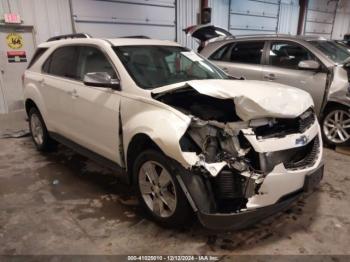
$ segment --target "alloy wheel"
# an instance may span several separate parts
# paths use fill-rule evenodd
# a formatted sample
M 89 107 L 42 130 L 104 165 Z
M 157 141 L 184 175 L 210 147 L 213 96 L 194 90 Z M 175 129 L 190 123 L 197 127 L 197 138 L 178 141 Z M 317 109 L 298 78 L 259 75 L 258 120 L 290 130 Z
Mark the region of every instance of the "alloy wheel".
M 340 109 L 329 112 L 329 113 L 324 120 L 323 125 L 323 129 L 324 133 L 327 138 L 327 139 L 336 144 L 338 144 L 346 142 L 350 137 L 350 114 L 346 111 L 342 110 L 338 110 Z
M 177 197 L 176 193 L 175 184 L 169 172 L 160 164 L 154 161 L 146 161 L 141 167 L 139 171 L 138 179 L 138 183 L 141 194 L 144 201 L 149 209 L 156 215 L 162 218 L 166 218 L 171 216 L 175 211 L 177 204 Z

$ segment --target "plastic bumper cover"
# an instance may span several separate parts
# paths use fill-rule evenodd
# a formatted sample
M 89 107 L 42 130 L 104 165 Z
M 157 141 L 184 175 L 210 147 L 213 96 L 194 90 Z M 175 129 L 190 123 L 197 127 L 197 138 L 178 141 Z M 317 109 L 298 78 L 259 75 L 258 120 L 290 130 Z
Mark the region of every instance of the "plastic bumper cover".
M 301 196 L 303 192 L 309 192 L 313 190 L 313 188 L 319 184 L 323 176 L 324 168 L 323 163 L 320 167 L 313 172 L 305 176 L 304 186 L 297 191 L 293 193 L 284 196 L 276 203 L 272 205 L 252 210 L 248 210 L 237 213 L 233 213 L 225 214 L 221 213 L 211 214 L 204 213 L 199 210 L 197 214 L 200 222 L 205 227 L 210 229 L 221 230 L 233 230 L 242 229 L 247 227 L 263 219 L 286 209 Z

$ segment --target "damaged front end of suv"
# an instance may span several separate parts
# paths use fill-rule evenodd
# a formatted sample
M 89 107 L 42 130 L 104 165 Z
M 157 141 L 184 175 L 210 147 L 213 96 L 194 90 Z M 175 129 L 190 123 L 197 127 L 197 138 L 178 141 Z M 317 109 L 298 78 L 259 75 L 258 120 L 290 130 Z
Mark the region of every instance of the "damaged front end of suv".
M 239 87 L 235 88 L 230 80 L 206 80 L 204 81 L 190 81 L 181 86 L 160 89 L 152 92 L 153 98 L 181 112 L 190 118 L 190 122 L 184 134 L 179 141 L 182 157 L 187 163 L 182 165 L 177 178 L 189 201 L 204 226 L 214 229 L 236 229 L 245 227 L 288 206 L 299 197 L 302 192 L 308 191 L 318 184 L 323 175 L 322 152 L 322 142 L 319 125 L 313 109 L 313 103 L 311 98 L 306 92 L 280 85 L 267 86 L 257 91 L 255 81 L 234 81 Z M 181 164 L 181 160 L 173 159 Z

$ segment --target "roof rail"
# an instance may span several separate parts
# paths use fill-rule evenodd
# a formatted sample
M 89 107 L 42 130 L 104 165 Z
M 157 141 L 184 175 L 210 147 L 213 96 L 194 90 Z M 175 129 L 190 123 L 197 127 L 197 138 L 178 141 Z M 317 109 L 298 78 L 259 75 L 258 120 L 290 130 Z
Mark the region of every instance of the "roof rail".
M 133 36 L 123 36 L 118 38 L 130 38 L 145 39 L 152 39 L 150 37 L 142 35 L 137 35 Z
M 55 36 L 48 39 L 47 42 L 49 42 L 59 40 L 66 39 L 83 38 L 91 38 L 91 35 L 84 33 L 78 33 L 74 34 L 70 34 Z

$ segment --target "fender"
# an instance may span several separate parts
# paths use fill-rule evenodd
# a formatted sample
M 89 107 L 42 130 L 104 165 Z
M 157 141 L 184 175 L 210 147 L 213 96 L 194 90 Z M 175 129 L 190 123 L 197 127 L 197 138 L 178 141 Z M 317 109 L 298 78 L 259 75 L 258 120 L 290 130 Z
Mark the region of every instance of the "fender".
M 186 158 L 180 147 L 179 141 L 189 127 L 191 120 L 189 117 L 174 109 L 162 103 L 148 99 L 137 99 L 122 97 L 121 102 L 121 120 L 123 124 L 123 135 L 124 155 L 127 156 L 127 150 L 132 138 L 136 135 L 141 133 L 149 136 L 154 143 L 169 157 L 177 161 L 186 168 L 191 167 L 194 163 Z

